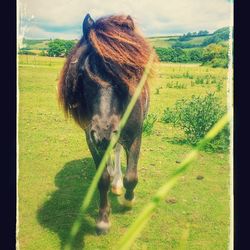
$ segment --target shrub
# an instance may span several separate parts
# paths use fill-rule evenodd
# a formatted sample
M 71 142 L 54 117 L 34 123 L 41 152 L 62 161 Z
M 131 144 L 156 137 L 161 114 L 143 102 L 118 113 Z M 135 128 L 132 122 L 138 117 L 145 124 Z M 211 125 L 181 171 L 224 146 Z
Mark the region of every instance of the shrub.
M 145 119 L 143 125 L 143 133 L 147 135 L 150 135 L 152 133 L 154 124 L 157 120 L 157 115 L 153 113 L 149 114 L 148 114 Z
M 175 114 L 169 107 L 165 109 L 163 113 L 163 115 L 161 119 L 162 122 L 167 123 L 175 123 Z
M 204 97 L 194 96 L 190 99 L 181 99 L 176 102 L 175 106 L 171 109 L 169 108 L 165 110 L 162 119 L 165 122 L 170 122 L 179 127 L 183 130 L 186 135 L 187 143 L 194 145 L 201 139 L 205 136 L 205 135 L 212 127 L 223 115 L 227 111 L 220 104 L 219 99 L 212 93 L 211 93 Z M 212 151 L 224 151 L 228 149 L 229 143 L 229 128 L 227 125 L 218 136 L 207 145 L 206 149 Z
M 225 68 L 229 67 L 228 66 L 228 61 L 229 63 L 228 59 L 222 58 L 214 58 L 211 62 L 211 66 L 214 68 L 220 67 Z
M 210 65 L 213 67 L 220 67 L 227 68 L 229 59 L 228 56 L 228 46 L 224 46 L 217 44 L 211 44 L 204 49 L 203 57 L 202 62 L 203 60 L 203 65 Z
M 39 56 L 47 56 L 47 54 L 45 50 L 42 50 L 39 54 Z

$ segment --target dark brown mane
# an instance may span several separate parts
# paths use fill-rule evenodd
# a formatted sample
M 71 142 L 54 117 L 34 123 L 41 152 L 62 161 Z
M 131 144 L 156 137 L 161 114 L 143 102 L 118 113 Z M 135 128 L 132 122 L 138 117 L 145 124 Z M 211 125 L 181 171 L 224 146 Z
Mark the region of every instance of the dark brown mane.
M 58 85 L 58 95 L 60 104 L 62 104 L 66 114 L 72 113 L 72 110 L 81 104 L 81 91 L 84 80 L 89 79 L 103 86 L 117 84 L 122 84 L 126 86 L 131 94 L 132 94 L 142 75 L 149 58 L 150 54 L 154 52 L 147 40 L 143 37 L 135 26 L 133 21 L 130 16 L 118 15 L 120 16 L 110 16 L 101 18 L 96 21 L 91 28 L 86 39 L 83 37 L 74 48 L 68 57 L 63 67 Z

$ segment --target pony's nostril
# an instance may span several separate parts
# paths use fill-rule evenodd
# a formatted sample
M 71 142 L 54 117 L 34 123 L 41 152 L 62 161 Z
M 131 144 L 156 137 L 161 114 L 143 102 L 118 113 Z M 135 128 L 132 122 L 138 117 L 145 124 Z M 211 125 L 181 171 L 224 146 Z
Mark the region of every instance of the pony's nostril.
M 114 130 L 113 133 L 114 134 L 118 134 L 118 130 Z

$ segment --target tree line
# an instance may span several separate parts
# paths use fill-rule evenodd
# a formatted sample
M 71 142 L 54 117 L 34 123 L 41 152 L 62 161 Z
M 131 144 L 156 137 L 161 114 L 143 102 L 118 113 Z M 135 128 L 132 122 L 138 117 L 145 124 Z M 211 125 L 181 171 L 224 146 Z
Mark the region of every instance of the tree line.
M 211 44 L 204 48 L 183 49 L 179 48 L 155 48 L 156 52 L 158 55 L 160 61 L 165 62 L 191 63 L 200 63 L 203 65 L 210 65 L 213 67 L 221 67 L 225 68 L 228 67 L 228 60 L 229 62 L 228 53 L 228 45 L 218 44 Z
M 215 31 L 212 35 L 207 30 L 196 32 L 189 32 L 178 38 L 175 43 L 171 47 L 167 48 L 156 47 L 155 49 L 161 62 L 166 62 L 193 63 L 201 63 L 204 65 L 210 65 L 214 67 L 227 67 L 229 59 L 228 56 L 228 45 L 223 42 L 229 39 L 229 27 L 225 27 Z M 47 49 L 42 49 L 39 55 L 43 56 L 56 57 L 64 57 L 68 55 L 76 43 L 76 41 L 70 40 L 55 39 L 49 41 Z M 205 38 L 201 44 L 197 44 L 186 42 L 193 38 L 199 36 L 209 36 Z M 19 54 L 36 54 L 30 50 L 26 49 L 19 50 Z

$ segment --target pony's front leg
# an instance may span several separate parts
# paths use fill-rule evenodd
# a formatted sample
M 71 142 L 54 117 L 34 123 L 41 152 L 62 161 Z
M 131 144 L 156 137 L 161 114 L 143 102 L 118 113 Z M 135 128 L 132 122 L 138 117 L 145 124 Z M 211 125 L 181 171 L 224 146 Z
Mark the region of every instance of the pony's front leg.
M 103 234 L 107 233 L 111 225 L 109 221 L 110 207 L 108 201 L 108 193 L 110 185 L 110 175 L 108 171 L 106 166 L 98 183 L 98 187 L 100 195 L 100 202 L 99 213 L 98 217 L 96 221 L 96 230 L 98 234 Z M 97 169 L 101 161 L 103 155 L 99 153 L 98 152 L 87 133 L 86 132 L 86 137 L 88 145 L 94 160 L 96 167 Z
M 98 234 L 103 234 L 107 233 L 111 225 L 109 221 L 110 207 L 108 200 L 108 194 L 110 183 L 110 176 L 106 168 L 105 169 L 99 181 L 98 186 L 99 191 L 100 195 L 100 201 L 99 214 L 98 218 L 96 222 L 96 229 Z
M 141 142 L 141 136 L 138 136 L 133 142 L 129 148 L 128 147 L 126 151 L 127 157 L 127 166 L 125 175 L 123 181 L 124 186 L 126 190 L 124 197 L 123 204 L 124 205 L 131 208 L 135 200 L 134 192 L 134 188 L 136 187 L 138 181 L 137 168 L 139 157 Z

